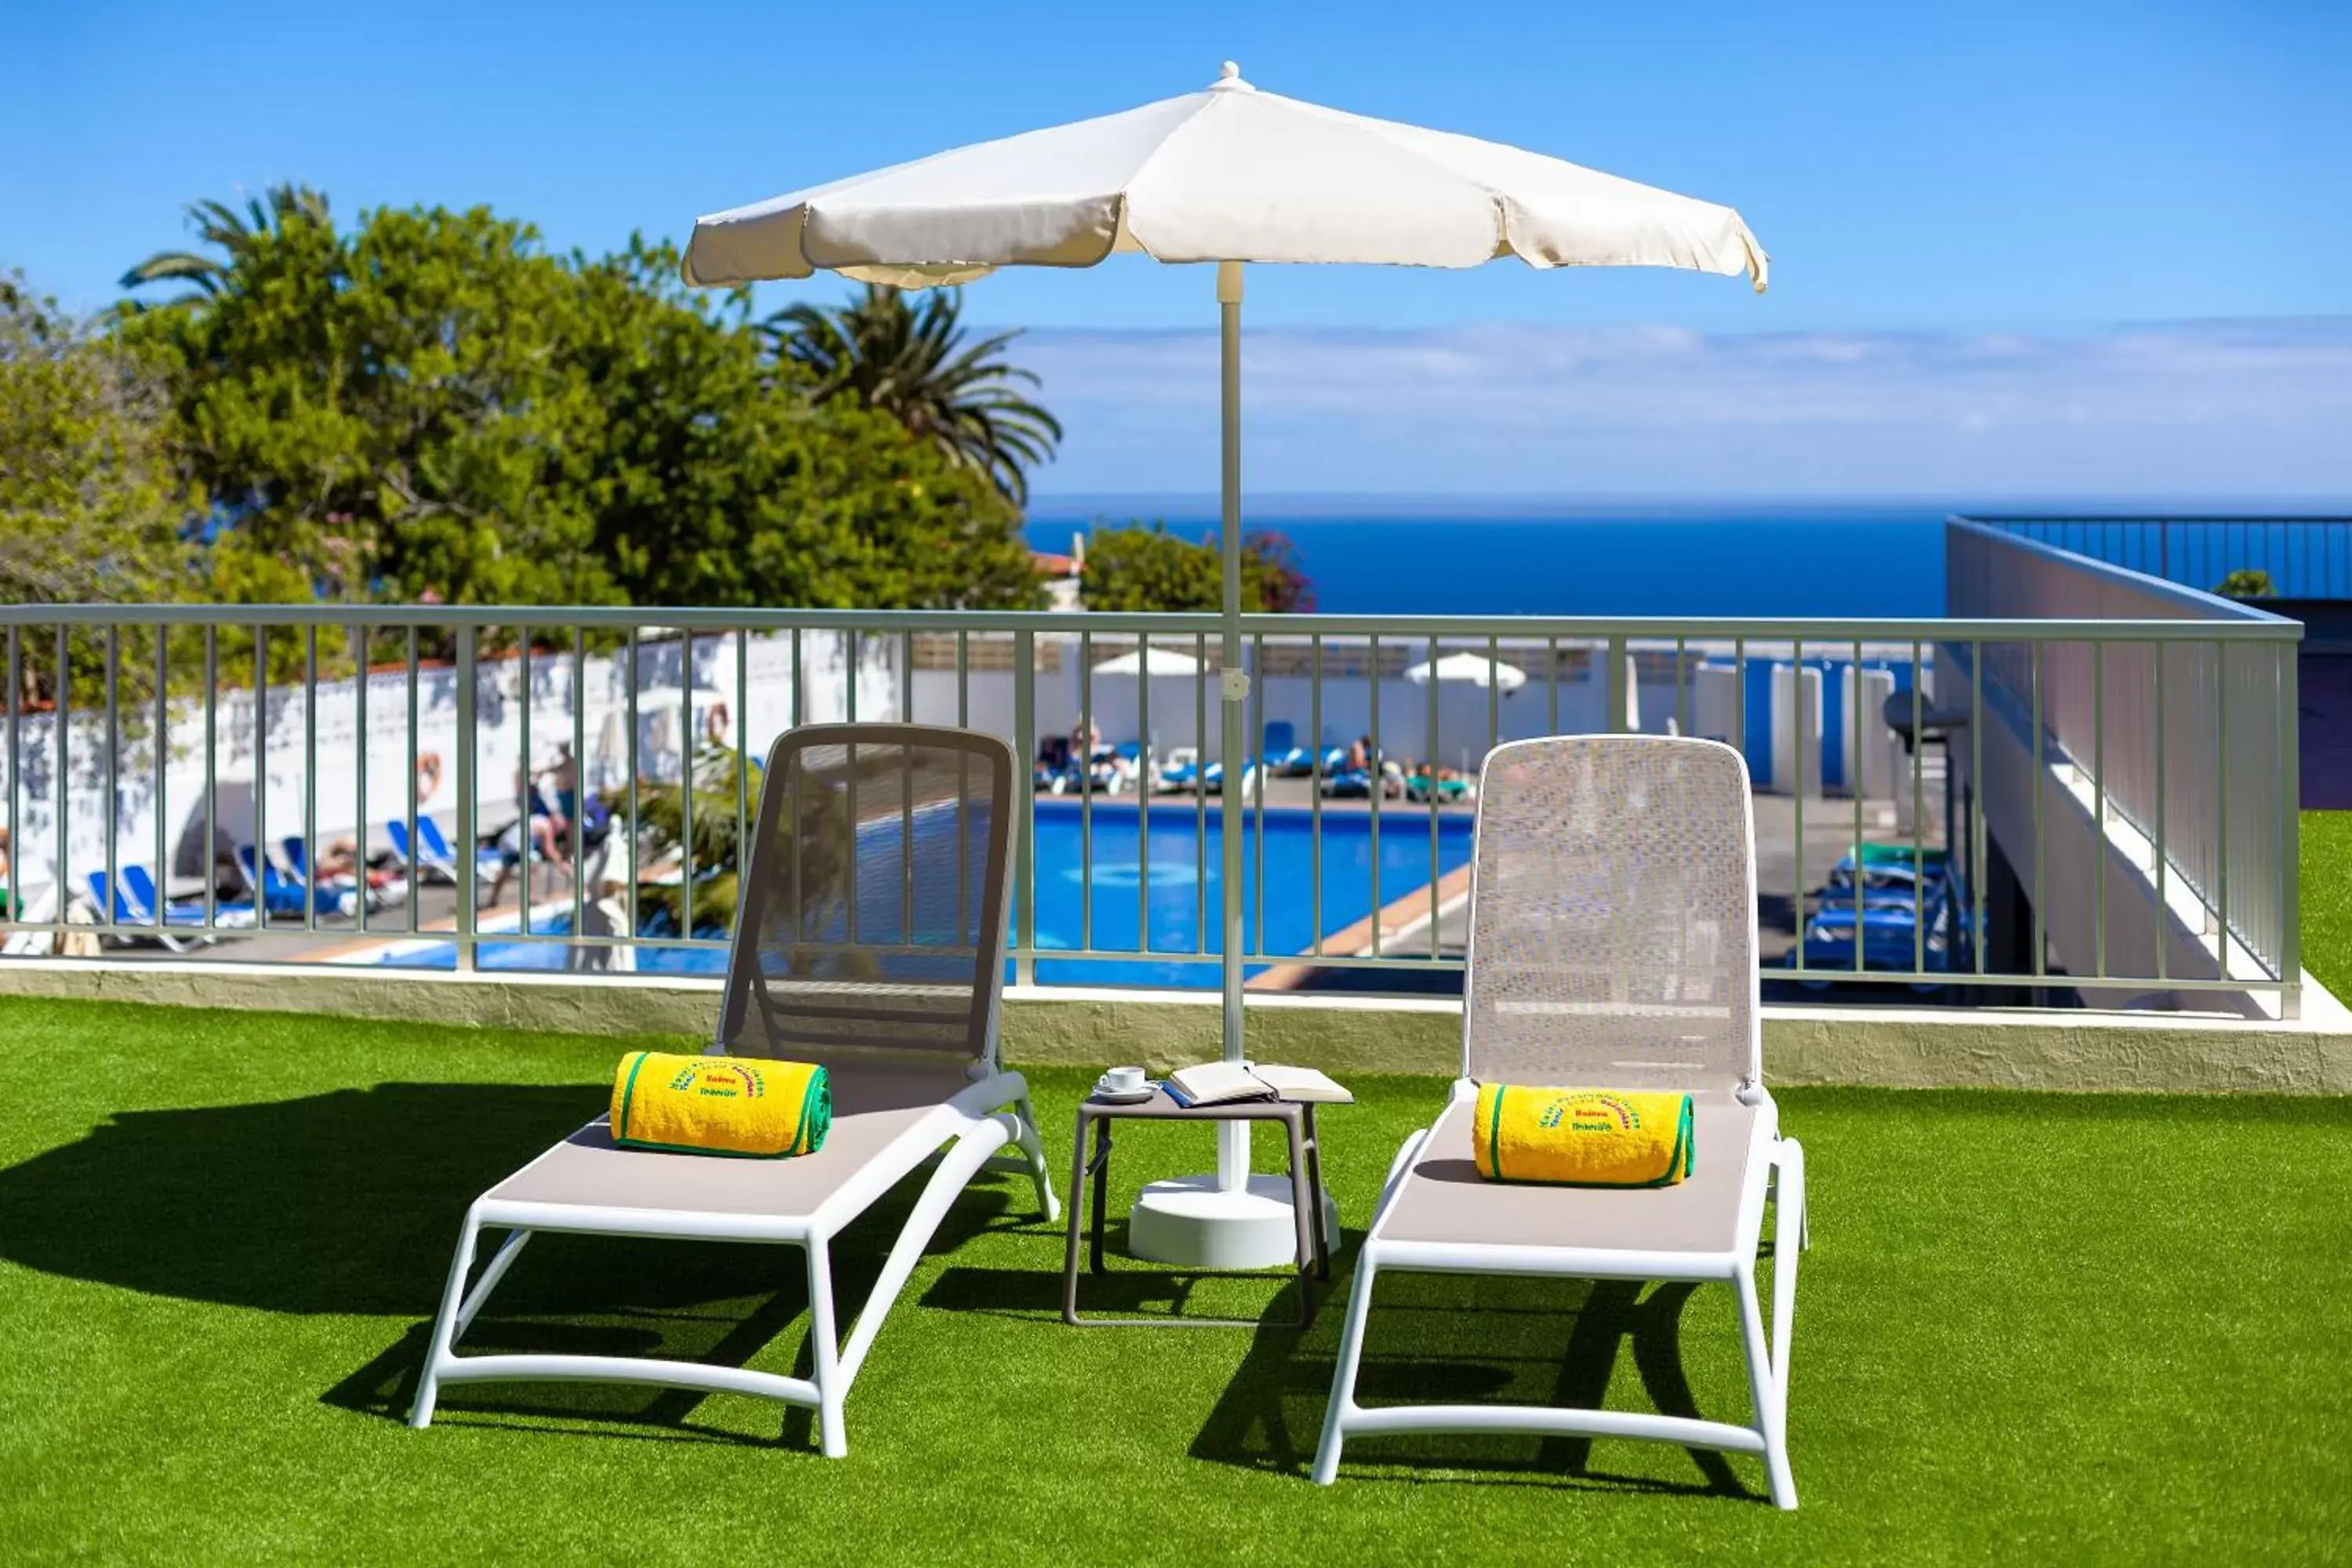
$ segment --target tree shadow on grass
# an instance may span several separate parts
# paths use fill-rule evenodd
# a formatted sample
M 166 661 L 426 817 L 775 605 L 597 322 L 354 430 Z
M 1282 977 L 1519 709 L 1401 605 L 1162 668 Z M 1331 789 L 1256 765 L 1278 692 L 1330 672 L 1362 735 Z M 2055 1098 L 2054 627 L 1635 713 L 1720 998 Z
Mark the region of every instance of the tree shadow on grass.
M 81 1139 L 0 1171 L 0 1258 L 47 1273 L 162 1296 L 286 1313 L 405 1317 L 415 1320 L 400 1338 L 321 1395 L 328 1404 L 395 1418 L 404 1415 L 464 1213 L 475 1197 L 604 1108 L 602 1088 L 401 1083 L 270 1102 L 117 1114 Z M 554 1236 L 537 1238 L 462 1342 L 461 1349 L 656 1356 L 741 1364 L 807 1316 L 804 1262 L 799 1248 Z M 587 1384 L 454 1385 L 441 1404 L 457 1417 L 547 1416 L 667 1429 L 667 1436 L 747 1440 L 689 1422 L 702 1394 Z M 928 1172 L 920 1169 L 835 1240 L 831 1256 L 845 1324 L 870 1289 Z M 997 1223 L 1014 1204 L 1012 1183 L 984 1176 L 953 1206 L 930 1245 L 950 1249 Z M 808 1415 L 794 1410 L 784 1438 L 808 1440 Z M 803 1333 L 794 1373 L 807 1376 L 810 1353 Z
M 1380 1279 L 1358 1378 L 1357 1400 L 1367 1405 L 1439 1403 L 1602 1407 L 1622 1349 L 1628 1349 L 1648 1407 L 1663 1415 L 1704 1418 L 1683 1367 L 1682 1320 L 1696 1285 L 1594 1281 L 1486 1277 L 1467 1285 L 1461 1278 L 1391 1271 Z M 1344 1290 L 1334 1290 L 1307 1330 L 1265 1326 L 1190 1449 L 1194 1458 L 1283 1474 L 1308 1474 L 1320 1437 L 1347 1302 Z M 1593 1465 L 1593 1438 L 1570 1436 L 1415 1434 L 1350 1438 L 1341 1473 L 1345 1480 L 1387 1479 L 1424 1485 L 1434 1479 L 1391 1467 L 1440 1468 L 1453 1479 L 1491 1484 L 1647 1490 L 1762 1500 L 1719 1451 L 1686 1449 L 1698 1474 L 1688 1482 L 1612 1470 Z
M 0 1257 L 38 1270 L 163 1296 L 292 1313 L 420 1314 L 433 1310 L 464 1211 L 476 1195 L 601 1110 L 604 1093 L 596 1088 L 395 1083 L 278 1101 L 116 1114 L 84 1137 L 0 1172 Z

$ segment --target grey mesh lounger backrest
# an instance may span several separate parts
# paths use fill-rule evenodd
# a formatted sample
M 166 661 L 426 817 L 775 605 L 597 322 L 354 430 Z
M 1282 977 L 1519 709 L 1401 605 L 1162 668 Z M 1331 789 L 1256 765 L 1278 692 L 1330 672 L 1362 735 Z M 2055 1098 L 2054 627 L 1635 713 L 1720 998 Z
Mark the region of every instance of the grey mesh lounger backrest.
M 824 1061 L 991 1062 L 1004 962 L 1010 837 L 1014 806 L 1012 750 L 1003 740 L 973 731 L 930 726 L 871 723 L 805 726 L 782 734 L 769 754 L 719 1027 L 718 1043 L 730 1053 Z
M 1747 768 L 1738 752 L 1716 742 L 1637 735 L 1588 735 L 1514 742 L 1496 749 L 1485 762 L 1479 788 L 1465 996 L 1465 1076 L 1482 1081 L 1605 1087 L 1737 1089 L 1760 1083 L 1751 808 Z

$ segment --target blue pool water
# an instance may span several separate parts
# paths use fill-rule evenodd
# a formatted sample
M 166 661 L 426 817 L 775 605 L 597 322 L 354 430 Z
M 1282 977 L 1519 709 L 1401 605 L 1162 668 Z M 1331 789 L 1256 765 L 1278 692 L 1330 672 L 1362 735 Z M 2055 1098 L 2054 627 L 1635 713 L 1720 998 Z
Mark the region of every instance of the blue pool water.
M 1082 860 L 1081 807 L 1074 801 L 1039 803 L 1036 929 L 1040 949 L 1068 948 L 1086 931 L 1095 950 L 1219 953 L 1223 837 L 1216 804 L 1211 803 L 1202 835 L 1191 805 L 1154 807 L 1149 817 L 1149 878 L 1142 877 L 1142 812 L 1131 802 L 1092 806 L 1092 866 Z M 1310 949 L 1318 933 L 1314 890 L 1319 885 L 1322 934 L 1341 931 L 1372 912 L 1375 857 L 1369 813 L 1324 816 L 1319 876 L 1308 810 L 1271 808 L 1244 814 L 1244 952 L 1298 952 Z M 1378 845 L 1379 900 L 1385 906 L 1430 883 L 1432 846 L 1427 812 L 1384 812 Z M 1216 987 L 1218 964 L 1040 959 L 1037 977 L 1044 984 Z M 1437 875 L 1468 862 L 1472 818 L 1459 812 L 1438 817 Z M 1261 854 L 1266 896 L 1259 899 Z M 1266 928 L 1259 941 L 1260 902 Z
M 1036 934 L 1041 952 L 1087 947 L 1136 957 L 1039 959 L 1037 979 L 1046 984 L 1215 988 L 1219 965 L 1151 955 L 1221 952 L 1222 835 L 1218 805 L 1210 803 L 1203 833 L 1192 803 L 1161 804 L 1149 813 L 1134 802 L 1097 802 L 1088 809 L 1072 800 L 1040 800 L 1036 815 Z M 1279 953 L 1305 952 L 1318 935 L 1315 888 L 1320 886 L 1320 931 L 1328 936 L 1373 911 L 1375 851 L 1369 813 L 1324 815 L 1318 865 L 1311 812 L 1297 808 L 1270 808 L 1244 816 L 1244 949 Z M 1389 906 L 1432 880 L 1432 832 L 1427 812 L 1400 808 L 1383 813 L 1377 850 L 1379 902 Z M 478 953 L 482 969 L 552 971 L 567 964 L 564 943 L 486 941 Z M 726 968 L 721 950 L 639 947 L 635 964 L 644 973 L 718 973 Z M 1468 862 L 1473 819 L 1457 811 L 1436 820 L 1435 868 L 1440 876 Z M 452 968 L 456 951 L 448 942 L 399 943 L 381 962 L 402 967 Z M 1265 942 L 1259 942 L 1260 866 L 1264 875 Z M 568 930 L 568 914 L 542 928 L 551 935 Z M 875 900 L 887 921 L 891 900 Z

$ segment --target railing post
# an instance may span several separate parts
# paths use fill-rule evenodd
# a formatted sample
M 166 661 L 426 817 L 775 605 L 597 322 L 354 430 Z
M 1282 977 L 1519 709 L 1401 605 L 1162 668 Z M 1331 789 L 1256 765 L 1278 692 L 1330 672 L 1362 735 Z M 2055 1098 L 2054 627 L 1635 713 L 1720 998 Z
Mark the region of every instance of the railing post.
M 1612 636 L 1608 642 L 1606 672 L 1606 729 L 1611 733 L 1622 732 L 1625 729 L 1627 701 L 1626 677 L 1627 639 L 1622 636 Z
M 21 856 L 24 842 L 18 815 L 18 805 L 21 773 L 20 702 L 21 663 L 20 629 L 13 623 L 6 628 L 6 742 L 7 797 L 5 805 L 5 825 L 10 850 Z M 0 895 L 0 920 L 14 921 L 21 917 L 21 900 L 16 889 L 22 876 L 12 874 L 8 887 Z M 206 924 L 211 924 L 212 913 L 207 900 Z
M 456 785 L 457 792 L 457 857 L 456 968 L 462 973 L 476 968 L 477 898 L 476 853 L 478 827 L 477 731 L 477 631 L 471 625 L 456 627 Z
M 1016 901 L 1014 981 L 1021 985 L 1035 984 L 1034 811 L 1035 683 L 1034 633 L 1025 627 L 1013 633 L 1013 723 L 1016 755 L 1015 782 L 1017 809 L 1013 830 L 1014 889 Z
M 2292 1020 L 2301 1017 L 2299 865 L 2300 769 L 2299 764 L 2299 644 L 2294 640 L 2277 642 L 2281 772 L 2281 862 L 2279 878 L 2281 903 L 2280 969 L 2282 1017 Z

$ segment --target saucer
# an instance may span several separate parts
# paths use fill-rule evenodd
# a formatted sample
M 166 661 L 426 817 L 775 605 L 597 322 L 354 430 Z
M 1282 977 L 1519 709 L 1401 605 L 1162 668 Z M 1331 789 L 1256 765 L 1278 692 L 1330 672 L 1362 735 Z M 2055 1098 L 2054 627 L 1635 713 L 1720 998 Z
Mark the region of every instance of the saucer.
M 1160 1087 L 1155 1083 L 1148 1082 L 1139 1089 L 1128 1090 L 1114 1090 L 1104 1087 L 1099 1080 L 1088 1098 L 1097 1103 L 1120 1104 L 1141 1103 L 1153 1098 Z

